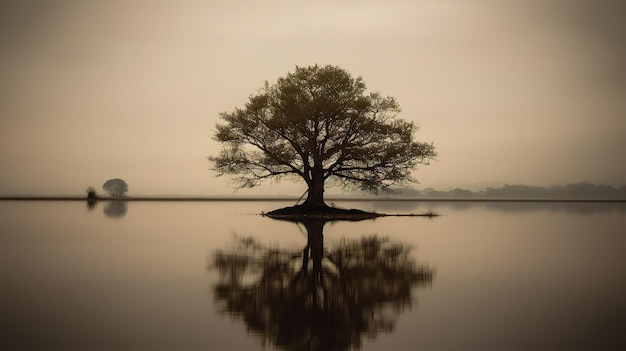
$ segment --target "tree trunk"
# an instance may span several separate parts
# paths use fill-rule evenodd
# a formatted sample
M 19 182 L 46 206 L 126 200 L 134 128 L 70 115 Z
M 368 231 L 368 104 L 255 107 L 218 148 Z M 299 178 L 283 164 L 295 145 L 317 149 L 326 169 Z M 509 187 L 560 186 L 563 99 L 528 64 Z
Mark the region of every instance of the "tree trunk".
M 314 169 L 311 173 L 311 180 L 308 184 L 308 191 L 307 198 L 303 205 L 312 206 L 323 207 L 327 207 L 324 200 L 324 183 L 323 172 L 321 169 L 317 170 Z

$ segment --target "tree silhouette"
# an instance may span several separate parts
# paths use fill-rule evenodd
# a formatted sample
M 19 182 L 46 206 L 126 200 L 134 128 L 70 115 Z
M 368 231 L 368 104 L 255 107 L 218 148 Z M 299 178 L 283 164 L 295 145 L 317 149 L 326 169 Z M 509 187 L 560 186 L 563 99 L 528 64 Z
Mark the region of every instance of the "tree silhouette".
M 98 197 L 96 189 L 92 186 L 88 186 L 86 190 L 87 196 L 87 207 L 89 210 L 93 210 L 97 203 L 97 199 Z
M 221 312 L 242 318 L 249 330 L 260 336 L 264 344 L 269 342 L 284 350 L 344 350 L 361 348 L 363 335 L 374 339 L 379 332 L 392 332 L 400 313 L 414 304 L 412 293 L 416 287 L 431 284 L 435 271 L 429 267 L 417 265 L 410 252 L 412 247 L 377 236 L 366 237 L 356 240 L 343 240 L 325 253 L 323 245 L 323 220 L 302 222 L 307 229 L 307 244 L 303 251 L 293 251 L 263 246 L 251 238 L 241 238 L 236 252 L 217 251 L 214 256 L 213 265 L 219 272 L 221 281 L 214 287 L 216 301 L 221 307 Z
M 103 185 L 103 189 L 111 196 L 114 197 L 119 197 L 124 195 L 128 190 L 128 185 L 123 179 L 117 178 L 107 180 Z
M 209 158 L 219 175 L 234 174 L 239 187 L 254 187 L 266 180 L 290 177 L 303 180 L 307 185 L 309 191 L 304 206 L 326 207 L 324 200 L 324 188 L 327 181 L 347 189 L 359 189 L 372 192 L 386 191 L 395 186 L 414 181 L 410 173 L 418 164 L 426 164 L 436 156 L 433 145 L 415 141 L 414 135 L 418 128 L 415 124 L 398 118 L 400 108 L 394 97 L 384 97 L 378 93 L 366 93 L 366 86 L 361 78 L 353 78 L 347 71 L 335 66 L 315 66 L 299 67 L 270 86 L 267 82 L 257 95 L 251 96 L 244 108 L 220 114 L 224 124 L 218 124 L 215 139 L 224 145 L 218 156 Z

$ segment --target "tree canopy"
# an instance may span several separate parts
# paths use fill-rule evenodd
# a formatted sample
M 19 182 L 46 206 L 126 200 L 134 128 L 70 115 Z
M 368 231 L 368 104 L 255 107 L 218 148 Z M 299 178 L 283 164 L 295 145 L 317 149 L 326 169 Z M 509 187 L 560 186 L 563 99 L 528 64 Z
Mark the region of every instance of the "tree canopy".
M 375 193 L 415 180 L 410 174 L 417 165 L 426 164 L 437 155 L 432 144 L 415 141 L 414 136 L 418 128 L 414 123 L 398 118 L 400 108 L 395 98 L 375 92 L 367 93 L 365 84 L 360 77 L 354 78 L 345 70 L 336 66 L 296 67 L 295 71 L 279 79 L 272 85 L 266 82 L 256 95 L 250 96 L 244 107 L 221 113 L 222 123 L 217 125 L 216 140 L 222 143 L 222 148 L 218 155 L 209 157 L 218 175 L 233 174 L 237 187 L 254 187 L 266 180 L 293 177 L 304 180 L 309 188 L 306 204 L 325 206 L 323 196 L 325 183 L 340 186 L 348 190 L 358 189 Z
M 128 186 L 126 182 L 122 179 L 118 178 L 113 178 L 115 179 L 110 179 L 105 182 L 102 187 L 110 196 L 115 197 L 119 197 L 124 195 L 128 190 Z

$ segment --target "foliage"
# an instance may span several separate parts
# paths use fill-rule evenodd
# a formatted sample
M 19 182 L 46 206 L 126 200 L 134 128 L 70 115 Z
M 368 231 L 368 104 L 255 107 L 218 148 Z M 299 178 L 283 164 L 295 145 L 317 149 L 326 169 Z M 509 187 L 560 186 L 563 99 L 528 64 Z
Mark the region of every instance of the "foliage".
M 113 178 L 115 179 L 110 179 L 105 182 L 102 187 L 111 197 L 119 197 L 124 195 L 128 190 L 128 186 L 126 182 L 122 179 L 118 178 Z
M 418 128 L 415 124 L 398 118 L 400 108 L 394 97 L 383 97 L 380 93 L 366 93 L 366 86 L 361 78 L 353 78 L 347 71 L 335 66 L 296 67 L 295 71 L 278 80 L 274 85 L 265 84 L 256 95 L 251 96 L 244 108 L 237 108 L 231 112 L 224 112 L 220 116 L 224 123 L 218 124 L 215 139 L 224 145 L 218 156 L 209 158 L 219 175 L 230 174 L 236 175 L 236 187 L 254 187 L 266 180 L 293 177 L 304 180 L 310 190 L 307 200 L 323 201 L 324 183 L 328 181 L 347 189 L 359 189 L 375 193 L 389 190 L 394 186 L 415 181 L 410 172 L 419 164 L 426 164 L 436 156 L 433 145 L 415 141 L 414 135 Z
M 94 186 L 88 186 L 87 190 L 86 188 L 87 198 L 90 199 L 96 199 L 97 197 L 97 192 Z

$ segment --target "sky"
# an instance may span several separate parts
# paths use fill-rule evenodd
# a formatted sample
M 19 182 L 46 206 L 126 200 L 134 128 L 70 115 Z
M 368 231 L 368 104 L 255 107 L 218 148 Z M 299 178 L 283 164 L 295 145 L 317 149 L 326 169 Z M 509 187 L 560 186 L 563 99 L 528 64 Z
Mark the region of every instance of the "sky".
M 258 188 L 234 191 L 228 177 L 216 177 L 206 156 L 216 155 L 220 146 L 213 138 L 220 113 L 242 106 L 267 80 L 270 84 L 299 66 L 335 64 L 364 79 L 369 91 L 395 96 L 402 109 L 401 117 L 419 124 L 416 140 L 434 143 L 438 153 L 437 160 L 416 170 L 417 188 L 449 189 L 459 187 L 475 190 L 507 183 L 546 186 L 584 181 L 615 185 L 626 184 L 626 49 L 622 34 L 626 32 L 626 2 L 619 0 L 528 0 L 284 1 L 92 0 L 0 0 L 0 195 L 36 195 L 83 194 L 88 185 L 99 189 L 108 178 L 124 178 L 129 186 L 129 195 L 300 195 L 306 189 L 302 183 L 268 183 Z

